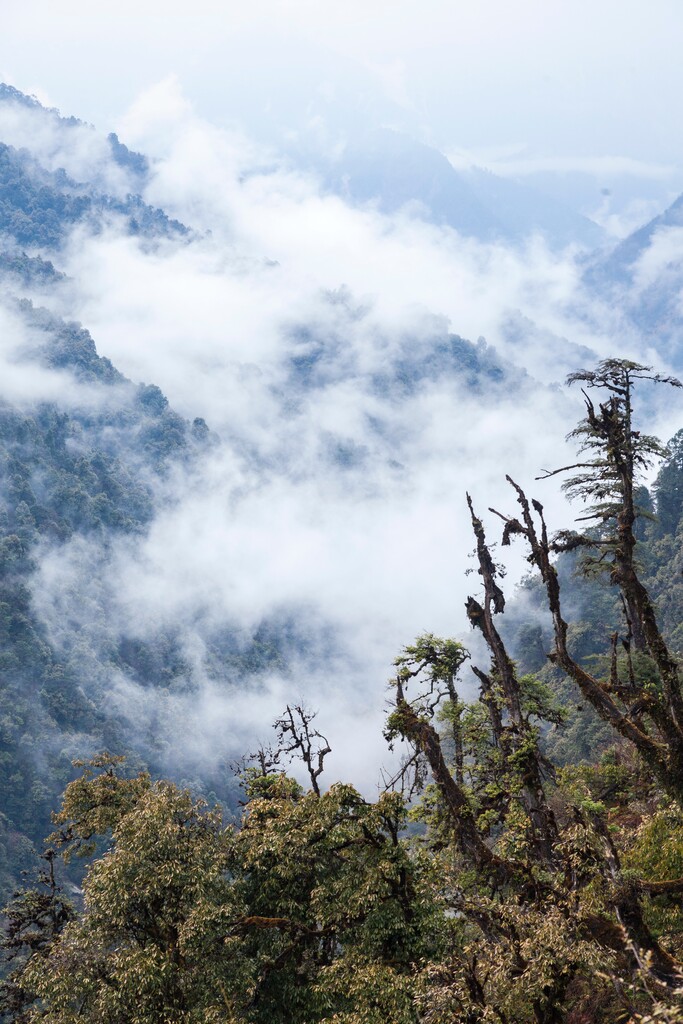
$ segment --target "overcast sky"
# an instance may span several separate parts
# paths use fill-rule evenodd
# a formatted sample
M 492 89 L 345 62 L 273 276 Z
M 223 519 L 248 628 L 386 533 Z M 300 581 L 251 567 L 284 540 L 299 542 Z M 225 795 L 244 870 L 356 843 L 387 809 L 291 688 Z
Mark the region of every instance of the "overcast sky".
M 255 123 L 270 111 L 295 121 L 306 115 L 305 105 L 321 94 L 404 123 L 446 149 L 468 149 L 487 156 L 567 160 L 621 157 L 659 166 L 683 163 L 683 146 L 677 100 L 683 90 L 683 62 L 679 61 L 683 29 L 683 5 L 677 0 L 474 0 L 348 0 L 322 3 L 318 0 L 200 0 L 190 4 L 176 0 L 122 0 L 109 6 L 84 0 L 3 0 L 0 74 L 21 89 L 47 98 L 65 113 L 74 113 L 107 130 L 139 93 L 170 73 L 178 76 L 184 91 L 202 115 L 215 120 L 237 118 Z

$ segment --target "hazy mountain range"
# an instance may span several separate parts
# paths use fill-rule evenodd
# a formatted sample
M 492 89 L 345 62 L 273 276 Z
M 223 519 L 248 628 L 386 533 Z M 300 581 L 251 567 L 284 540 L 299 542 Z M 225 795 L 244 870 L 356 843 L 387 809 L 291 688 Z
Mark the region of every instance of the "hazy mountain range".
M 576 245 L 595 248 L 605 241 L 605 233 L 598 225 L 536 189 L 476 167 L 458 171 L 441 152 L 402 134 L 385 129 L 371 132 L 348 143 L 338 157 L 326 170 L 325 183 L 340 195 L 355 203 L 375 203 L 382 212 L 393 213 L 405 206 L 437 225 L 446 225 L 463 234 L 484 241 L 502 241 L 518 243 L 537 232 L 553 247 Z

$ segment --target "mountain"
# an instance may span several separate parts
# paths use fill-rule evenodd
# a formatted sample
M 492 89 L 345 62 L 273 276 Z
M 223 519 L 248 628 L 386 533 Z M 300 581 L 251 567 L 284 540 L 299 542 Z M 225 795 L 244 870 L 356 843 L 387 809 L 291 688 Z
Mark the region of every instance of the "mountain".
M 28 152 L 50 172 L 60 171 L 77 180 L 86 179 L 92 188 L 123 199 L 128 195 L 141 193 L 149 177 L 149 163 L 143 155 L 133 152 L 120 142 L 115 132 L 103 137 L 91 126 L 74 117 L 63 117 L 57 109 L 45 107 L 35 99 L 4 83 L 0 83 L 0 137 L 4 143 L 16 149 Z
M 177 221 L 169 219 L 163 212 L 148 206 L 138 195 L 129 195 L 122 199 L 102 193 L 90 185 L 74 181 L 61 168 L 54 172 L 47 171 L 29 152 L 0 143 L 0 237 L 19 246 L 53 248 L 59 246 L 76 223 L 83 223 L 96 230 L 106 216 L 123 218 L 129 233 L 157 238 L 171 234 L 188 235 L 188 229 Z
M 489 242 L 500 241 L 519 243 L 538 233 L 555 249 L 574 244 L 596 249 L 604 240 L 604 233 L 598 225 L 561 203 L 528 186 L 475 167 L 458 171 L 441 152 L 401 133 L 386 129 L 372 131 L 351 140 L 327 170 L 325 180 L 328 187 L 351 202 L 374 204 L 381 212 L 392 213 L 404 209 L 436 224 L 450 227 L 466 236 Z
M 539 386 L 525 370 L 503 358 L 482 338 L 474 343 L 454 332 L 445 318 L 420 308 L 395 324 L 376 318 L 371 301 L 341 284 L 289 309 L 277 326 L 277 344 L 264 357 L 252 339 L 229 358 L 238 412 L 221 438 L 203 418 L 199 388 L 196 411 L 179 413 L 156 383 L 131 380 L 98 346 L 97 339 L 73 313 L 74 297 L 89 284 L 69 277 L 82 265 L 70 253 L 99 239 L 108 253 L 125 245 L 172 272 L 178 261 L 214 258 L 209 239 L 145 200 L 155 164 L 117 140 L 8 89 L 0 90 L 0 185 L 0 367 L 3 383 L 0 410 L 0 714 L 0 888 L 11 889 L 49 825 L 49 816 L 73 771 L 71 761 L 104 749 L 127 756 L 132 771 L 145 766 L 235 810 L 238 796 L 229 763 L 255 746 L 266 715 L 310 679 L 309 692 L 330 696 L 341 718 L 347 701 L 360 703 L 368 685 L 367 650 L 378 642 L 373 620 L 362 643 L 353 637 L 325 568 L 309 588 L 277 588 L 280 575 L 297 576 L 314 563 L 304 546 L 316 547 L 327 494 L 339 501 L 325 527 L 341 533 L 351 520 L 362 586 L 373 592 L 365 560 L 383 529 L 400 564 L 406 535 L 376 513 L 411 498 L 431 445 L 443 448 L 456 473 L 444 481 L 441 462 L 435 463 L 433 495 L 460 485 L 457 454 L 470 439 L 477 455 L 513 409 L 532 403 Z M 490 240 L 523 235 L 534 211 L 516 206 L 514 187 L 484 174 L 458 174 L 441 155 L 391 132 L 366 169 L 336 182 L 356 202 L 382 202 L 390 212 L 422 197 L 422 216 Z M 592 354 L 510 312 L 500 330 L 511 351 L 523 351 L 523 340 L 585 360 Z M 409 531 L 420 539 L 427 498 L 407 508 Z M 432 408 L 465 410 L 451 434 L 432 416 Z M 266 598 L 254 561 L 265 556 L 275 564 Z M 297 534 L 292 495 L 301 501 L 309 529 Z M 142 313 L 166 301 L 167 290 L 141 300 Z M 256 424 L 245 423 L 250 405 L 269 410 Z M 212 358 L 222 357 L 234 325 L 228 324 Z M 220 255 L 244 274 L 238 254 Z M 258 274 L 272 274 L 276 266 L 264 260 Z M 376 619 L 384 627 L 390 614 L 382 608 Z M 131 347 L 142 342 L 131 325 Z M 343 697 L 331 680 L 344 679 Z M 221 290 L 230 279 L 215 276 Z
M 660 214 L 625 238 L 607 254 L 600 253 L 589 262 L 584 273 L 584 281 L 592 293 L 611 305 L 621 310 L 626 319 L 644 338 L 647 344 L 655 348 L 676 368 L 683 369 L 683 352 L 680 341 L 683 319 L 683 194 Z
M 239 434 L 221 441 L 200 416 L 190 420 L 178 414 L 157 385 L 130 381 L 98 348 L 87 327 L 68 315 L 73 283 L 61 267 L 74 230 L 93 238 L 112 228 L 147 251 L 179 252 L 199 235 L 120 186 L 144 183 L 150 163 L 111 136 L 104 143 L 91 127 L 46 109 L 9 87 L 0 88 L 0 121 L 11 141 L 0 140 L 0 314 L 3 324 L 4 385 L 0 409 L 0 719 L 0 889 L 11 890 L 46 830 L 60 792 L 73 773 L 72 760 L 104 749 L 127 756 L 132 771 L 142 765 L 235 808 L 236 782 L 225 761 L 243 753 L 253 737 L 237 722 L 214 750 L 203 732 L 215 701 L 228 709 L 249 694 L 267 694 L 274 676 L 294 687 L 297 674 L 350 658 L 340 647 L 336 624 L 310 608 L 278 604 L 249 626 L 215 611 L 210 588 L 192 615 L 171 612 L 143 624 L 130 619 L 122 589 L 121 564 L 144 564 L 144 547 L 153 530 L 208 475 L 219 451 L 235 460 L 247 494 L 265 478 L 289 471 L 285 456 L 264 453 Z M 316 435 L 317 456 L 337 486 L 353 478 L 365 489 L 377 466 L 397 480 L 410 473 L 402 461 L 409 410 L 432 388 L 495 395 L 529 386 L 525 373 L 504 363 L 482 339 L 475 345 L 451 332 L 441 318 L 393 342 L 371 325 L 367 308 L 342 287 L 320 298 L 320 322 L 304 317 L 287 324 L 279 381 L 266 392 L 286 423 L 302 421 L 308 406 L 347 382 L 366 391 L 374 415 L 368 415 L 363 445 L 333 425 Z M 361 351 L 349 347 L 349 334 L 366 321 L 367 345 Z M 26 147 L 30 132 L 35 132 L 35 151 Z

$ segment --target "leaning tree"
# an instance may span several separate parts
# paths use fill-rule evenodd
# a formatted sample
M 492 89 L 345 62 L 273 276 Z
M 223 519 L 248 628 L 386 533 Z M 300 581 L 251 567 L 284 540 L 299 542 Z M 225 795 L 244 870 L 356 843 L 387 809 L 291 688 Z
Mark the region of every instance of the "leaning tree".
M 624 867 L 622 838 L 601 804 L 578 786 L 564 785 L 543 753 L 542 728 L 562 715 L 549 688 L 533 676 L 520 676 L 506 648 L 496 621 L 506 604 L 483 525 L 468 495 L 482 594 L 467 601 L 469 623 L 482 634 L 491 656 L 490 667 L 471 666 L 479 682 L 479 700 L 469 708 L 461 707 L 452 678 L 466 657 L 432 636 L 422 637 L 397 660 L 394 706 L 388 724 L 388 738 L 402 737 L 413 749 L 406 766 L 427 766 L 433 780 L 425 804 L 434 854 L 441 862 L 440 882 L 450 895 L 453 916 L 451 953 L 426 971 L 424 1003 L 425 1021 L 481 1020 L 557 1022 L 567 1020 L 571 1006 L 595 997 L 601 978 L 633 1020 L 646 1019 L 644 1007 L 668 1020 L 678 1019 L 676 1003 L 683 981 L 679 951 L 652 926 L 646 904 L 652 895 L 680 901 L 683 878 L 647 879 Z M 683 804 L 683 701 L 679 664 L 668 646 L 637 565 L 636 496 L 640 473 L 665 451 L 657 440 L 633 428 L 634 385 L 643 380 L 680 387 L 678 381 L 626 360 L 606 360 L 594 370 L 571 374 L 569 384 L 582 383 L 587 414 L 570 436 L 579 442 L 577 462 L 542 476 L 566 473 L 565 490 L 584 504 L 580 529 L 549 535 L 542 506 L 508 476 L 519 510 L 514 516 L 490 509 L 503 523 L 502 545 L 521 539 L 544 590 L 555 637 L 548 661 L 573 681 L 583 698 L 614 731 L 615 740 L 623 749 L 634 751 L 643 772 L 652 776 L 663 800 L 679 810 Z M 579 549 L 583 573 L 604 575 L 621 597 L 624 629 L 607 638 L 607 671 L 594 673 L 573 654 L 561 598 L 557 555 Z M 438 716 L 449 723 L 445 731 L 435 726 Z

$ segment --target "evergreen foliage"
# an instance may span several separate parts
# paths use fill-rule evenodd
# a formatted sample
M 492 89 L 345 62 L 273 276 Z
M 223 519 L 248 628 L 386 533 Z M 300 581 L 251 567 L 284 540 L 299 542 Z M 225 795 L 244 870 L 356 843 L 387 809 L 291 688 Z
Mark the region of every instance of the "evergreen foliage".
M 108 196 L 73 180 L 61 169 L 53 173 L 41 168 L 26 150 L 19 150 L 0 142 L 0 234 L 11 237 L 18 247 L 58 249 L 75 223 L 84 222 L 94 231 L 100 231 L 104 215 L 120 216 L 129 233 L 156 239 L 163 237 L 182 237 L 188 235 L 188 229 L 178 221 L 168 218 L 163 211 L 150 207 L 137 195 L 129 195 L 124 200 Z M 122 160 L 121 150 L 115 149 L 115 154 Z

